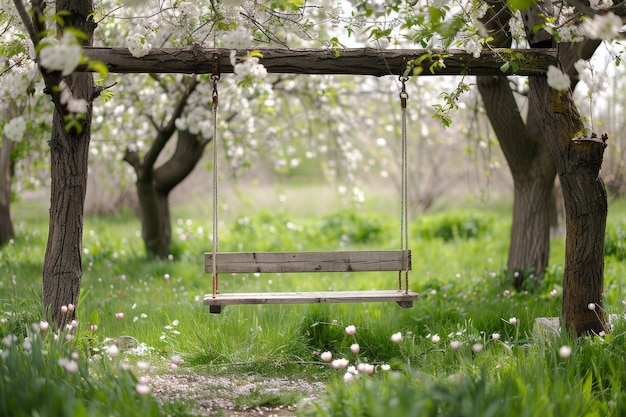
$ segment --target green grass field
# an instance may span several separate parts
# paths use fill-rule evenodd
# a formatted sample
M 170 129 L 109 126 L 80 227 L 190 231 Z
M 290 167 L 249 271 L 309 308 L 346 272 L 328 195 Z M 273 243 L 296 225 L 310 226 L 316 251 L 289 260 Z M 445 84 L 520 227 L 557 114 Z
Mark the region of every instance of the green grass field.
M 151 387 L 147 375 L 191 374 L 234 379 L 255 376 L 324 382 L 327 393 L 296 413 L 309 416 L 443 415 L 448 416 L 584 416 L 626 415 L 626 323 L 619 317 L 611 335 L 573 340 L 564 334 L 539 338 L 532 335 L 534 318 L 559 316 L 563 262 L 563 236 L 553 240 L 550 266 L 546 275 L 526 292 L 516 293 L 504 277 L 510 229 L 509 205 L 474 203 L 417 217 L 410 224 L 410 245 L 414 255 L 410 289 L 421 294 L 413 309 L 403 309 L 392 303 L 313 305 L 227 306 L 221 315 L 211 315 L 201 300 L 211 289 L 211 277 L 204 273 L 203 252 L 212 250 L 210 203 L 176 206 L 173 210 L 173 243 L 171 260 L 152 260 L 145 257 L 138 218 L 130 213 L 104 218 L 86 218 L 84 240 L 84 273 L 80 303 L 76 308 L 79 325 L 54 337 L 31 324 L 41 322 L 41 272 L 47 232 L 47 208 L 40 202 L 21 202 L 13 208 L 17 237 L 0 251 L 0 335 L 3 339 L 0 386 L 0 414 L 74 416 L 86 415 L 191 415 L 198 409 L 195 401 L 156 402 L 157 392 L 146 396 L 142 386 Z M 396 249 L 399 244 L 398 207 L 391 196 L 380 195 L 357 209 L 350 203 L 307 198 L 320 190 L 303 188 L 278 192 L 283 203 L 268 198 L 260 205 L 251 190 L 246 201 L 234 198 L 221 210 L 220 249 L 225 251 L 383 249 Z M 398 274 L 393 273 L 245 275 L 220 278 L 222 292 L 394 289 Z M 610 205 L 605 269 L 606 313 L 623 315 L 626 244 L 626 202 L 619 201 Z M 284 395 L 246 395 L 237 406 L 294 404 L 300 397 L 286 390 Z M 124 335 L 133 348 L 117 353 L 109 347 Z M 358 369 L 348 371 L 339 363 L 323 362 L 324 351 Z M 172 369 L 171 357 L 183 359 L 177 370 Z M 69 360 L 79 364 L 78 373 L 68 364 Z M 49 401 L 33 401 L 44 395 Z M 354 325 L 355 333 L 345 331 Z

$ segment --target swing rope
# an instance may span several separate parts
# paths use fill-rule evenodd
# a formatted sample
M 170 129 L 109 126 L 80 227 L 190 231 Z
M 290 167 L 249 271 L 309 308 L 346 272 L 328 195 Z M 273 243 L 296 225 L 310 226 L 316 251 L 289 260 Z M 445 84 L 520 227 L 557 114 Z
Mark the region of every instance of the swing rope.
M 398 283 L 399 291 L 409 295 L 409 279 L 408 275 L 410 266 L 408 243 L 408 194 L 407 127 L 407 101 L 409 96 L 406 91 L 406 82 L 409 78 L 401 75 L 399 79 L 402 85 L 401 91 L 399 95 L 401 104 L 401 154 L 402 159 L 401 166 L 401 230 L 400 249 L 403 254 L 403 269 L 398 271 Z M 219 65 L 219 55 L 214 55 L 211 76 L 213 87 L 212 94 L 213 142 L 213 214 L 212 276 L 212 296 L 214 300 L 219 293 L 219 283 L 217 265 L 218 244 L 219 240 L 218 233 L 219 226 L 218 217 L 218 155 L 219 151 L 218 124 L 218 90 L 217 85 L 220 78 Z M 405 271 L 405 290 L 402 289 L 402 271 Z
M 212 295 L 214 299 L 219 292 L 219 284 L 217 268 L 216 256 L 218 252 L 218 230 L 219 226 L 218 221 L 218 146 L 218 130 L 217 126 L 218 116 L 218 96 L 217 83 L 220 78 L 219 67 L 219 56 L 215 54 L 213 58 L 212 73 L 211 78 L 213 82 L 212 101 L 213 129 L 213 218 L 213 237 L 212 254 L 213 258 L 212 267 Z
M 408 275 L 409 271 L 408 232 L 408 187 L 407 174 L 408 170 L 407 161 L 407 108 L 408 94 L 406 91 L 406 81 L 408 81 L 408 77 L 401 75 L 398 80 L 403 84 L 399 95 L 401 104 L 401 195 L 401 229 L 400 248 L 404 253 L 405 291 L 407 295 L 409 291 L 409 280 Z M 398 271 L 398 282 L 399 290 L 402 291 L 402 271 Z

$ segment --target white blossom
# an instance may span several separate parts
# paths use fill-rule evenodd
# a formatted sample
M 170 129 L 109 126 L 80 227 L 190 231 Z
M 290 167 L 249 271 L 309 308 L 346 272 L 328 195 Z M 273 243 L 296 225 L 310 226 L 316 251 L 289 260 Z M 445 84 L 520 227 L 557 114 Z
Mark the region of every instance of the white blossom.
M 583 31 L 589 39 L 611 39 L 617 36 L 623 26 L 622 19 L 611 12 L 603 14 L 594 15 L 593 19 L 589 18 L 584 18 L 582 22 Z
M 68 111 L 74 113 L 87 113 L 87 101 L 84 99 L 79 99 L 75 98 L 65 82 L 60 83 L 61 92 L 60 95 L 60 100 L 61 104 L 65 105 Z M 67 306 L 69 312 L 74 310 L 74 306 L 71 304 Z
M 467 37 L 460 41 L 459 47 L 468 53 L 472 54 L 474 58 L 479 58 L 482 50 L 482 46 L 480 42 L 480 38 L 476 35 L 471 35 L 473 36 Z
M 511 34 L 514 38 L 521 39 L 525 39 L 526 35 L 522 18 L 520 11 L 516 11 L 514 15 L 509 20 L 509 25 Z
M 39 52 L 39 63 L 45 68 L 52 71 L 61 71 L 64 76 L 68 75 L 73 72 L 80 62 L 82 55 L 82 48 L 74 35 L 70 31 L 65 31 L 60 41 L 56 41 L 56 39 L 46 38 L 42 40 L 42 44 L 47 45 Z
M 585 83 L 589 89 L 590 93 L 597 93 L 605 90 L 607 86 L 607 80 L 606 73 L 594 71 L 594 70 L 591 64 L 588 60 L 580 59 L 574 65 L 575 68 L 579 75 L 579 79 Z
M 125 7 L 134 7 L 139 6 L 146 2 L 146 0 L 123 0 L 122 3 L 123 3 Z
M 245 0 L 222 0 L 221 4 L 228 7 L 237 7 L 242 5 L 247 1 Z
M 569 76 L 556 67 L 552 65 L 550 65 L 547 72 L 547 82 L 549 86 L 556 90 L 560 91 L 569 90 L 571 82 Z
M 585 35 L 584 31 L 582 27 L 578 25 L 566 25 L 558 28 L 557 31 L 561 42 L 581 42 L 585 39 Z
M 611 0 L 590 0 L 590 7 L 595 10 L 604 10 L 609 9 L 612 5 L 613 7 L 613 1 Z
M 6 137 L 14 142 L 19 142 L 23 139 L 26 129 L 26 121 L 21 115 L 12 119 L 7 123 L 4 126 L 3 130 Z
M 129 35 L 125 40 L 126 45 L 130 52 L 134 57 L 139 58 L 144 56 L 148 54 L 152 48 L 152 45 L 147 41 L 145 36 L 136 32 Z
M 243 49 L 248 47 L 252 45 L 253 37 L 252 31 L 247 27 L 243 25 L 239 25 L 236 29 L 220 34 L 219 38 L 223 47 L 230 49 Z

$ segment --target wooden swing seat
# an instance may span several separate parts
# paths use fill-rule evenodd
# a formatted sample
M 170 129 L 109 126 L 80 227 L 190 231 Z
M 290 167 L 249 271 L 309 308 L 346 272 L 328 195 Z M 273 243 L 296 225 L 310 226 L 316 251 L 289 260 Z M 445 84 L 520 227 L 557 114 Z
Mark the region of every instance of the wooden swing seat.
M 216 255 L 217 260 L 216 273 L 295 273 L 318 272 L 342 272 L 407 271 L 411 269 L 411 250 L 389 250 L 387 251 L 350 251 L 328 252 L 221 252 Z M 365 291 L 290 292 L 209 294 L 204 296 L 204 304 L 209 305 L 211 313 L 221 313 L 222 307 L 226 305 L 261 304 L 289 304 L 334 303 L 391 302 L 396 302 L 403 308 L 411 308 L 419 296 L 414 292 L 397 290 Z M 213 253 L 205 253 L 205 272 L 213 273 Z

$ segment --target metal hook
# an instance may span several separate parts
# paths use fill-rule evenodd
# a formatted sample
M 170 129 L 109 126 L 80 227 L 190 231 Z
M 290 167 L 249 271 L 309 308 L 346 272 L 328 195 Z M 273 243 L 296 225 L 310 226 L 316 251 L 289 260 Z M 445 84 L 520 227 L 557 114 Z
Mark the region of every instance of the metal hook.
M 401 105 L 402 109 L 406 109 L 407 103 L 407 101 L 409 97 L 408 93 L 406 91 L 406 82 L 409 78 L 405 76 L 401 76 L 400 75 L 399 80 L 402 84 L 402 86 L 401 91 L 399 95 L 401 100 Z
M 212 98 L 214 107 L 217 107 L 218 103 L 218 96 L 217 83 L 220 78 L 219 59 L 219 54 L 213 54 L 211 77 L 213 84 Z

